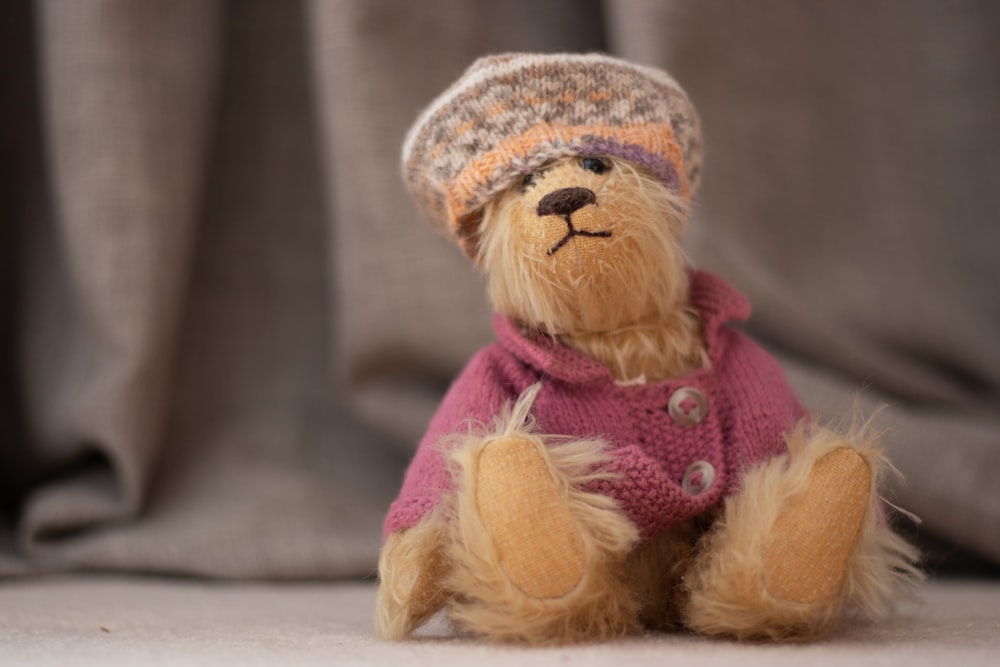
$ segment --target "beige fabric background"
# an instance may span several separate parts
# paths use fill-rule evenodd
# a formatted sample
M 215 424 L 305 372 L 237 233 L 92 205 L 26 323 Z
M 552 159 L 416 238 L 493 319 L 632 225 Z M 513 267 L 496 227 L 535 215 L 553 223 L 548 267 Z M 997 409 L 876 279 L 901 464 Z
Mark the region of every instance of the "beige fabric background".
M 895 500 L 925 518 L 924 531 L 1000 564 L 1000 124 L 1000 12 L 987 2 L 767 2 L 383 1 L 48 0 L 5 3 L 0 20 L 3 175 L 0 185 L 0 502 L 0 575 L 68 569 L 147 571 L 230 577 L 345 577 L 372 572 L 382 516 L 424 422 L 453 374 L 491 334 L 482 284 L 462 257 L 418 219 L 398 177 L 397 156 L 405 129 L 420 109 L 478 54 L 504 50 L 606 50 L 672 70 L 703 114 L 708 149 L 705 185 L 689 249 L 696 260 L 733 280 L 756 304 L 751 330 L 778 351 L 807 403 L 828 419 L 847 415 L 859 387 L 866 415 L 883 402 L 887 447 L 908 481 Z

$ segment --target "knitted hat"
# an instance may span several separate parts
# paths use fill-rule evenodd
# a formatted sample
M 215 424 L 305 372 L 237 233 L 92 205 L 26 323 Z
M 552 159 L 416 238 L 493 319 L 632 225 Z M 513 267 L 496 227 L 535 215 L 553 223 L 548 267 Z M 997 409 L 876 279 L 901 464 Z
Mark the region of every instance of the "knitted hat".
M 662 71 L 599 54 L 506 54 L 481 58 L 423 112 L 407 135 L 402 156 L 405 182 L 426 217 L 443 232 L 464 241 L 488 201 L 524 175 L 554 159 L 574 155 L 615 156 L 646 168 L 687 199 L 697 187 L 702 161 L 699 121 L 690 101 L 674 79 Z

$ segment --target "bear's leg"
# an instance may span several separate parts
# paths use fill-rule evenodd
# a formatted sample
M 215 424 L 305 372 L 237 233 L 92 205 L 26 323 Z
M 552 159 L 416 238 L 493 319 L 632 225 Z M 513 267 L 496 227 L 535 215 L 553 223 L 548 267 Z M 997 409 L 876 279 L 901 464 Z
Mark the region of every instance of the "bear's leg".
M 610 498 L 585 491 L 584 486 L 602 473 L 596 472 L 608 458 L 600 441 L 546 442 L 545 437 L 520 429 L 525 420 L 516 407 L 513 416 L 492 435 L 482 439 L 469 438 L 452 456 L 457 468 L 455 501 L 447 554 L 451 569 L 446 586 L 455 593 L 447 603 L 448 616 L 460 628 L 491 639 L 556 643 L 621 635 L 637 627 L 635 602 L 624 575 L 624 559 L 637 541 L 637 530 Z
M 584 576 L 585 556 L 582 529 L 571 511 L 555 471 L 551 471 L 535 442 L 527 438 L 509 438 L 492 441 L 480 452 L 476 477 L 475 500 L 482 524 L 497 549 L 498 566 L 510 583 L 530 598 L 545 599 L 563 598 L 577 588 Z
M 902 586 L 920 578 L 913 564 L 916 552 L 882 522 L 877 486 L 886 463 L 880 451 L 863 438 L 846 438 L 828 430 L 799 428 L 789 439 L 790 455 L 777 458 L 746 474 L 740 491 L 727 502 L 724 516 L 701 543 L 701 551 L 685 581 L 691 595 L 684 613 L 686 625 L 703 632 L 748 638 L 759 637 L 806 640 L 823 636 L 835 627 L 845 606 L 852 606 L 873 619 L 887 612 Z
M 448 594 L 442 585 L 447 569 L 444 554 L 445 527 L 441 512 L 433 512 L 415 526 L 407 530 L 389 535 L 381 551 L 379 562 L 379 587 L 376 600 L 375 631 L 377 636 L 388 639 L 402 639 L 408 636 L 443 606 Z
M 835 605 L 846 580 L 848 561 L 858 540 L 871 495 L 872 474 L 868 464 L 858 452 L 848 447 L 840 447 L 823 455 L 814 465 L 802 491 L 789 499 L 773 525 L 764 549 L 764 578 L 766 589 L 778 599 L 800 604 Z

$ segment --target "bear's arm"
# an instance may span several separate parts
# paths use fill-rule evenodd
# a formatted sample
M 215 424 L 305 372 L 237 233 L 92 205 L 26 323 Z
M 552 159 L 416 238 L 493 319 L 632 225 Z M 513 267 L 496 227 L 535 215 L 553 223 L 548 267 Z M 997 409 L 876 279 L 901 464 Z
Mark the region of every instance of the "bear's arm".
M 787 452 L 785 437 L 797 423 L 810 417 L 808 411 L 802 406 L 788 382 L 779 362 L 759 345 L 738 331 L 729 330 L 726 366 L 731 377 L 723 378 L 723 384 L 729 397 L 727 408 L 730 412 L 725 421 L 731 430 L 727 435 L 727 466 L 734 474 L 729 477 L 732 483 L 739 479 L 739 471 L 754 467 L 769 458 Z
M 408 468 L 398 497 L 391 505 L 383 527 L 383 536 L 411 527 L 437 506 L 443 494 L 453 486 L 447 458 L 448 452 L 461 442 L 463 435 L 472 434 L 481 436 L 489 432 L 495 416 L 499 414 L 506 403 L 513 400 L 534 381 L 525 367 L 514 359 L 496 344 L 477 353 L 451 385 L 429 425 Z

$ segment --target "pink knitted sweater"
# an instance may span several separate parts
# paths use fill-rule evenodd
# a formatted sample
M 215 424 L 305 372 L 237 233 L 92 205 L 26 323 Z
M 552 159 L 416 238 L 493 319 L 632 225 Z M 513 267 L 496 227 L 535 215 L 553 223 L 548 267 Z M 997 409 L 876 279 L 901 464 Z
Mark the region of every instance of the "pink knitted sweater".
M 409 466 L 399 497 L 390 508 L 384 526 L 385 535 L 414 525 L 435 506 L 452 484 L 442 451 L 434 445 L 445 435 L 467 432 L 470 423 L 488 425 L 507 402 L 512 402 L 533 383 L 543 382 L 532 410 L 541 433 L 604 438 L 614 459 L 610 467 L 619 474 L 614 482 L 599 482 L 591 489 L 612 496 L 646 539 L 681 521 L 712 508 L 738 487 L 741 471 L 786 450 L 782 435 L 807 414 L 794 396 L 776 360 L 741 333 L 725 325 L 729 320 L 744 321 L 750 314 L 749 302 L 721 279 L 705 272 L 691 271 L 691 302 L 701 315 L 711 365 L 678 378 L 637 386 L 618 386 L 606 366 L 547 337 L 526 337 L 507 319 L 498 315 L 493 323 L 499 340 L 478 353 L 451 386 Z

